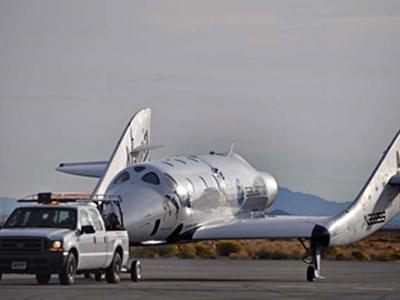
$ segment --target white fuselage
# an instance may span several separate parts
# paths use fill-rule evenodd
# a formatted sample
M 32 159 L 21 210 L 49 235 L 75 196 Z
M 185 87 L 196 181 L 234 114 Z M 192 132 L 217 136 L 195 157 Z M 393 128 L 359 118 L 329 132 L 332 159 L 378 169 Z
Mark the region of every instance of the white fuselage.
M 270 174 L 258 171 L 246 162 L 240 155 L 232 154 L 216 154 L 193 156 L 181 156 L 147 162 L 128 167 L 117 174 L 107 189 L 107 194 L 119 194 L 123 200 L 122 204 L 125 222 L 125 226 L 128 230 L 131 243 L 172 242 L 178 241 L 180 235 L 198 227 L 202 224 L 223 219 L 228 219 L 241 214 L 263 213 L 266 208 L 272 204 L 276 196 L 278 187 L 276 182 Z

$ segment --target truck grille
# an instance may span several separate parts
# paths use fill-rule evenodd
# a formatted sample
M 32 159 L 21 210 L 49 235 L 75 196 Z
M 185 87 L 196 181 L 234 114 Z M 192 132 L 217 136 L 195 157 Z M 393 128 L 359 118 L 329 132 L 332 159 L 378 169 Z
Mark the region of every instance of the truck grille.
M 24 253 L 41 252 L 45 250 L 47 246 L 47 240 L 42 238 L 29 238 L 19 237 L 17 238 L 4 238 L 0 239 L 0 253 Z

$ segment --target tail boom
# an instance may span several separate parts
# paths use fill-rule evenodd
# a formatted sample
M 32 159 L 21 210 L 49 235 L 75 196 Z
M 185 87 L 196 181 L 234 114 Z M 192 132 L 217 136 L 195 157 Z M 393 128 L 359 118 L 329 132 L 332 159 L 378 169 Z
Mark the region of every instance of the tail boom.
M 122 135 L 109 160 L 104 174 L 99 181 L 93 193 L 94 194 L 105 194 L 106 191 L 109 185 L 117 173 L 123 169 L 133 164 L 143 162 L 148 159 L 151 121 L 151 111 L 148 107 L 137 112 L 131 119 L 127 125 Z
M 326 225 L 330 236 L 329 246 L 349 244 L 361 239 L 371 234 L 382 227 L 400 212 L 400 186 L 398 181 L 400 172 L 400 130 L 383 155 L 380 161 L 364 187 L 359 194 L 356 199 L 346 210 L 335 217 Z

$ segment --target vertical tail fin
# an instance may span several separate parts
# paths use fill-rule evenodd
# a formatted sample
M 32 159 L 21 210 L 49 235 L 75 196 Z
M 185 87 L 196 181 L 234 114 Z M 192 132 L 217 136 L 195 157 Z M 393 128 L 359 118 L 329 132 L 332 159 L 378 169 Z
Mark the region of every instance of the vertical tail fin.
M 139 111 L 131 118 L 117 144 L 108 162 L 105 173 L 99 181 L 92 194 L 104 194 L 111 181 L 118 172 L 123 169 L 132 164 L 146 161 L 148 156 L 148 146 L 150 138 L 151 120 L 151 111 L 148 107 Z
M 389 221 L 400 212 L 400 195 L 399 197 L 400 188 L 400 130 L 384 153 L 380 161 L 356 199 L 350 206 L 350 207 L 333 219 L 329 227 L 329 232 L 331 236 L 331 245 L 352 243 L 376 231 Z

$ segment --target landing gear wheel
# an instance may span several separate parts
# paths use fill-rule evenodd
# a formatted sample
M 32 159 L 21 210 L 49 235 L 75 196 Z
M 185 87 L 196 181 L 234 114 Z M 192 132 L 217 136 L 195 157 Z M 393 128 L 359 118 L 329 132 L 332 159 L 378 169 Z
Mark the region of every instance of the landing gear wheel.
M 91 279 L 91 275 L 90 272 L 86 272 L 85 271 L 84 276 L 86 279 Z
M 49 282 L 51 275 L 52 274 L 42 273 L 37 273 L 36 276 L 36 280 L 38 284 L 47 284 Z
M 309 266 L 307 269 L 306 276 L 307 281 L 309 282 L 313 282 L 315 279 L 315 268 L 313 266 Z
M 94 273 L 95 280 L 99 282 L 102 280 L 103 276 L 104 275 L 100 272 L 98 271 Z
M 136 282 L 141 281 L 142 277 L 142 270 L 140 261 L 136 260 L 131 263 L 130 273 L 132 282 L 133 281 Z
M 106 279 L 108 283 L 119 283 L 120 281 L 120 275 L 122 267 L 122 260 L 120 254 L 117 252 L 115 252 L 114 255 L 112 262 L 108 268 L 106 270 Z
M 61 271 L 59 274 L 59 279 L 60 283 L 66 285 L 70 285 L 74 284 L 77 265 L 75 256 L 73 253 L 69 253 L 66 262 Z

